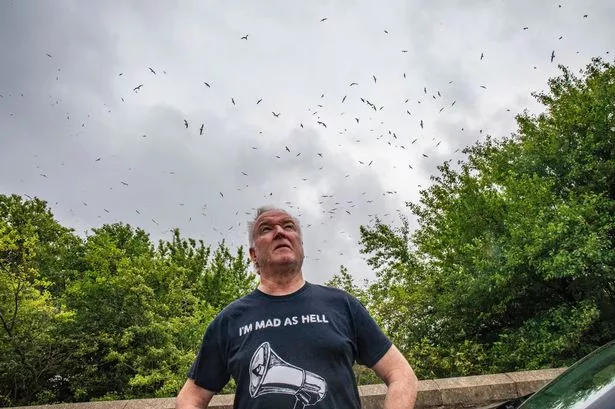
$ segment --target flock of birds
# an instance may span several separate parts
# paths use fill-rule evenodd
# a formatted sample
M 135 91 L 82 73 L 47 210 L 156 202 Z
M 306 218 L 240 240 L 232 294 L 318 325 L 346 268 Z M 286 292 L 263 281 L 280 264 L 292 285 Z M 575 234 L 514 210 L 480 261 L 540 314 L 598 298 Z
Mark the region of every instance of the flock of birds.
M 324 132 L 337 134 L 338 148 L 347 149 L 348 144 L 357 144 L 363 141 L 378 141 L 399 152 L 421 149 L 420 157 L 426 160 L 434 154 L 440 163 L 443 156 L 434 151 L 444 141 L 430 135 L 428 121 L 416 113 L 428 110 L 435 114 L 458 107 L 457 100 L 448 95 L 453 95 L 454 80 L 449 80 L 443 88 L 425 86 L 415 95 L 400 101 L 387 101 L 386 105 L 372 97 L 366 84 L 373 88 L 379 85 L 378 76 L 374 73 L 365 78 L 358 78 L 347 83 L 347 93 L 331 97 L 321 92 L 317 103 L 307 108 L 308 114 L 287 113 L 271 107 L 265 108 L 267 101 L 266 96 L 252 96 L 250 104 L 258 106 L 275 120 L 280 120 L 286 117 L 296 119 L 296 129 L 300 131 Z M 344 214 L 352 216 L 355 212 L 384 220 L 389 216 L 392 224 L 396 219 L 394 214 L 376 214 L 381 197 L 395 197 L 400 202 L 397 189 L 392 187 L 379 193 L 361 189 L 350 197 L 339 192 L 320 192 L 318 203 L 321 213 L 319 223 L 323 224 Z M 214 202 L 213 192 L 208 192 L 208 202 L 199 206 L 199 216 L 206 218 L 213 231 L 223 239 L 246 223 L 238 219 L 246 215 L 246 221 L 254 214 L 254 207 L 249 208 L 242 207 L 241 197 L 230 191 L 217 191 L 218 200 L 226 203 Z M 130 98 L 138 99 L 156 77 L 169 75 L 166 70 L 146 65 L 142 70 L 151 76 L 129 86 L 124 85 L 126 92 L 119 98 L 123 104 Z M 262 200 L 259 204 L 278 203 L 292 210 L 301 219 L 305 209 L 295 201 L 281 199 L 293 197 L 293 191 L 280 194 L 269 191 L 260 193 Z M 193 132 L 200 137 L 208 137 L 212 132 L 205 121 L 186 117 L 177 126 L 177 132 Z M 6 112 L 10 98 L 24 98 L 23 93 L 9 92 L 0 89 L 0 114 L 15 118 L 15 112 Z M 387 125 L 380 114 L 383 110 L 396 111 L 406 122 L 407 126 L 402 129 Z M 290 142 L 272 154 L 276 160 L 288 158 L 306 158 Z M 316 171 L 323 171 L 325 157 L 331 153 L 327 151 L 311 152 L 306 159 Z M 233 222 L 221 226 L 215 216 L 209 210 L 215 207 L 224 207 L 232 216 Z M 233 187 L 233 191 L 244 192 L 250 188 L 249 180 L 251 175 L 246 168 L 242 169 L 235 163 L 236 172 L 247 182 Z M 162 226 L 159 216 L 142 209 L 133 209 L 141 217 L 146 217 L 157 226 Z M 371 158 L 366 158 L 355 163 L 366 171 L 375 167 L 378 161 Z M 237 108 L 249 98 L 229 96 L 227 102 L 232 108 Z M 97 217 L 107 222 L 111 222 L 113 210 L 103 207 Z M 191 223 L 196 215 L 186 210 L 187 203 L 178 203 L 180 211 L 186 213 L 186 222 Z M 412 163 L 399 164 L 392 161 L 386 164 L 395 167 L 401 165 L 410 172 L 422 164 Z M 39 176 L 59 184 L 62 180 L 53 180 L 51 172 L 38 167 Z M 199 85 L 206 91 L 217 87 L 213 81 L 204 78 Z M 130 175 L 117 181 L 118 187 L 131 188 Z M 306 252 L 312 254 L 311 258 L 318 260 L 325 248 L 317 248 Z M 82 133 L 86 132 L 87 115 L 76 128 Z M 54 73 L 56 81 L 61 81 L 61 67 L 57 67 Z M 61 106 L 61 99 L 50 96 L 53 106 Z M 556 56 L 554 49 L 545 60 L 554 63 Z M 464 140 L 474 140 L 484 134 L 481 128 L 477 135 L 469 136 Z M 104 156 L 97 156 L 91 160 L 96 163 L 106 162 Z M 239 41 L 252 41 L 249 33 L 238 38 Z M 242 149 L 258 152 L 260 147 L 253 145 Z M 486 58 L 485 52 L 475 57 L 478 63 Z M 476 84 L 477 89 L 487 90 L 487 84 Z M 69 213 L 75 216 L 79 211 L 70 206 Z M 50 52 L 45 54 L 50 61 L 54 61 L 54 54 Z M 83 200 L 82 207 L 97 206 Z M 309 178 L 301 177 L 298 183 L 310 182 Z M 319 22 L 326 25 L 329 19 L 324 16 Z M 312 224 L 304 222 L 304 230 L 312 228 Z M 401 71 L 400 79 L 406 79 L 408 73 Z M 70 112 L 65 112 L 66 120 L 72 121 Z M 177 226 L 166 226 L 165 222 L 164 233 Z M 322 244 L 327 246 L 335 240 L 324 240 Z M 122 71 L 115 75 L 121 79 L 126 76 Z M 340 230 L 339 235 L 353 236 L 347 232 Z M 350 103 L 354 104 L 348 114 L 346 108 Z M 241 233 L 241 240 L 245 240 L 245 228 Z M 343 179 L 352 177 L 351 173 L 345 173 Z M 291 190 L 299 189 L 302 185 L 296 184 Z M 458 153 L 463 146 L 459 145 L 454 153 Z M 139 138 L 147 138 L 147 134 L 139 134 Z M 383 29 L 384 34 L 388 36 L 389 30 Z M 167 171 L 172 177 L 176 171 Z M 401 53 L 409 52 L 402 48 Z

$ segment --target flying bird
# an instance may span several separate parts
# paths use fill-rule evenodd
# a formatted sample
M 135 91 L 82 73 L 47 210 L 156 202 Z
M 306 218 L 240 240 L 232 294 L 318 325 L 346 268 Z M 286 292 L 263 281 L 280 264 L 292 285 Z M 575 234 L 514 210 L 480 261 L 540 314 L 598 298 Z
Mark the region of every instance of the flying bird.
M 354 82 L 352 82 L 352 84 L 351 82 L 349 86 L 360 85 L 358 83 Z
M 280 113 L 277 113 L 276 115 L 276 113 L 272 111 L 273 116 L 277 118 L 278 117 L 280 116 Z
M 209 88 L 211 88 L 210 84 L 207 82 L 203 82 L 203 84 L 207 86 Z
M 420 122 L 420 126 L 422 130 L 423 128 L 423 121 L 421 118 Z
M 377 81 L 377 79 L 375 75 L 372 75 L 374 82 L 375 84 Z
M 290 148 L 289 150 L 288 146 L 285 146 L 285 150 L 289 152 L 290 152 Z
M 155 76 L 156 74 L 156 72 L 150 67 L 148 67 L 149 71 L 153 73 Z
M 322 22 L 326 21 L 329 19 L 325 17 L 326 18 L 323 18 L 319 21 Z
M 481 61 L 484 57 L 484 55 L 481 51 L 480 59 Z
M 128 183 L 124 182 L 125 181 L 120 181 L 122 185 L 128 186 Z
M 256 102 L 256 104 L 260 104 L 261 101 L 262 103 L 262 98 L 260 99 Z
M 141 84 L 133 88 L 133 91 L 136 92 L 137 92 L 142 88 L 143 84 Z
M 248 34 L 247 34 L 243 36 L 242 35 L 241 40 L 248 40 Z
M 555 51 L 553 50 L 551 54 L 550 62 L 551 61 L 552 63 L 555 57 Z
M 199 131 L 201 136 L 202 135 L 203 135 L 204 124 L 202 124 Z
M 324 122 L 320 121 L 317 121 L 317 123 L 321 125 L 325 128 L 327 128 L 327 126 Z
M 187 129 L 189 125 L 186 119 L 184 119 L 184 124 L 186 129 Z
M 236 105 L 235 102 L 234 98 L 231 98 L 232 104 L 235 105 Z
M 345 95 L 342 99 L 341 103 L 342 102 L 343 104 L 346 99 L 348 97 Z

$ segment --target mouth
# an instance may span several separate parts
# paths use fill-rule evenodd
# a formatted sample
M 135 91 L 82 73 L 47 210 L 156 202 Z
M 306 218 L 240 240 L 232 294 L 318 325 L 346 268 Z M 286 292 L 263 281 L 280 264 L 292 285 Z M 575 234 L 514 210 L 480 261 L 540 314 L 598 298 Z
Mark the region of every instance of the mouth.
M 286 248 L 291 249 L 291 247 L 289 245 L 285 244 L 282 244 L 275 246 L 274 250 L 277 250 L 281 248 Z

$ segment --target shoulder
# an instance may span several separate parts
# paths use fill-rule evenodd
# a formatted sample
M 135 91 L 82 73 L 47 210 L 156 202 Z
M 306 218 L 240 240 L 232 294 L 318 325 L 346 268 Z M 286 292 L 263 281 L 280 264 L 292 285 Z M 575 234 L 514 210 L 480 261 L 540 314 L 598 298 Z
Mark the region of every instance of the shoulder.
M 258 297 L 255 297 L 254 292 L 248 294 L 231 302 L 219 312 L 215 319 L 216 321 L 221 322 L 231 320 L 242 315 L 248 310 L 258 307 L 259 303 Z
M 341 299 L 345 299 L 354 298 L 353 296 L 344 290 L 332 287 L 325 286 L 323 285 L 310 283 L 310 285 L 314 294 L 319 296 L 333 298 Z
M 311 284 L 313 292 L 311 296 L 316 297 L 325 302 L 336 304 L 343 304 L 353 309 L 362 304 L 359 300 L 345 290 L 327 286 L 316 284 Z

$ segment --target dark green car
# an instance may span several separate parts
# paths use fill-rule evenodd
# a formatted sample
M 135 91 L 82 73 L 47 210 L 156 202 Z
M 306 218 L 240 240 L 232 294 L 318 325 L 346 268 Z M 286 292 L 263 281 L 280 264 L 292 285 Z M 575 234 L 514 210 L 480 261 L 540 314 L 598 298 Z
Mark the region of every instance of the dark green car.
M 490 406 L 491 409 L 615 409 L 615 341 L 612 341 L 594 351 L 575 363 L 564 372 L 547 384 L 534 394 L 520 398 L 495 406 Z

